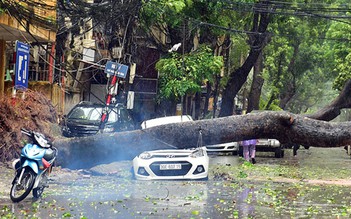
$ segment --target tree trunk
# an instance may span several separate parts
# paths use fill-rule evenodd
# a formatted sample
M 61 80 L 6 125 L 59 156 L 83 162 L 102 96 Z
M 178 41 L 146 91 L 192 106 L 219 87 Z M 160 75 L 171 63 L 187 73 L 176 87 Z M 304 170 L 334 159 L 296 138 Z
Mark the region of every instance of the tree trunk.
M 65 167 L 74 168 L 87 168 L 102 163 L 109 163 L 113 161 L 131 159 L 146 150 L 182 148 L 191 148 L 196 147 L 198 138 L 199 128 L 202 128 L 203 138 L 203 145 L 237 141 L 256 138 L 273 138 L 277 139 L 282 143 L 292 142 L 306 146 L 325 147 L 336 147 L 351 144 L 351 122 L 335 123 L 316 120 L 282 111 L 268 111 L 261 113 L 202 120 L 158 126 L 142 130 L 109 134 L 100 134 L 88 137 L 68 139 L 59 139 L 54 141 L 54 145 L 59 149 L 58 164 Z
M 253 40 L 251 46 L 249 54 L 243 65 L 235 71 L 231 73 L 229 80 L 223 92 L 222 97 L 222 105 L 221 110 L 219 115 L 220 117 L 229 116 L 233 114 L 234 103 L 234 99 L 237 94 L 245 82 L 250 71 L 254 65 L 263 48 L 265 44 L 266 39 L 266 35 L 265 33 L 269 23 L 269 15 L 264 13 L 258 14 L 256 12 L 254 19 L 254 26 L 253 31 L 258 33 L 252 36 Z M 258 18 L 260 18 L 258 28 L 255 27 L 258 22 Z
M 211 94 L 211 86 L 208 80 L 206 83 L 206 96 L 204 105 L 203 114 L 202 118 L 205 118 L 208 113 L 209 101 Z
M 215 87 L 213 93 L 213 111 L 212 118 L 216 118 L 217 105 L 218 99 L 219 90 L 220 76 L 217 75 L 215 81 Z
M 200 92 L 196 92 L 195 97 L 195 118 L 193 119 L 198 120 L 200 118 L 201 108 L 201 90 Z
M 278 83 L 279 83 L 281 79 L 281 75 L 283 74 L 283 70 L 282 69 L 283 67 L 282 63 L 285 58 L 285 52 L 281 52 L 279 57 L 278 64 L 278 69 L 277 74 L 273 82 L 273 86 L 276 87 L 278 87 Z M 279 94 L 278 93 L 274 88 L 271 92 L 271 94 L 269 100 L 268 100 L 266 105 L 265 108 L 267 110 L 271 109 L 271 106 L 274 101 L 275 100 L 276 100 Z
M 280 98 L 279 107 L 282 109 L 286 109 L 286 107 L 289 102 L 295 94 L 296 92 L 296 74 L 294 70 L 295 64 L 295 62 L 299 53 L 299 49 L 300 43 L 296 43 L 294 46 L 294 52 L 292 57 L 288 66 L 287 73 L 289 74 L 290 72 L 292 79 L 293 80 L 289 82 L 291 83 L 287 83 L 285 88 L 281 94 L 280 93 L 279 100 Z
M 263 60 L 262 53 L 261 53 L 258 58 L 254 66 L 253 79 L 249 95 L 248 102 L 247 112 L 251 112 L 253 110 L 257 110 L 259 109 L 259 105 L 261 93 L 262 88 L 264 81 L 263 77 L 261 75 L 263 67 Z

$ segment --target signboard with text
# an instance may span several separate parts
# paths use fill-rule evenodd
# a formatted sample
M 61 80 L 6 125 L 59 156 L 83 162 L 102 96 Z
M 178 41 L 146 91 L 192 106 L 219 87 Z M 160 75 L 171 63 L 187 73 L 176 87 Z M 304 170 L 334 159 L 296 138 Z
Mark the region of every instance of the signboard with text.
M 26 89 L 28 86 L 28 78 L 29 60 L 29 56 L 30 46 L 26 44 L 19 41 L 16 41 L 16 55 L 15 74 L 15 89 Z
M 128 69 L 128 66 L 126 65 L 120 64 L 116 62 L 108 61 L 105 66 L 105 73 L 111 75 L 112 75 L 116 74 L 118 78 L 119 77 L 122 78 L 126 78 L 127 73 Z

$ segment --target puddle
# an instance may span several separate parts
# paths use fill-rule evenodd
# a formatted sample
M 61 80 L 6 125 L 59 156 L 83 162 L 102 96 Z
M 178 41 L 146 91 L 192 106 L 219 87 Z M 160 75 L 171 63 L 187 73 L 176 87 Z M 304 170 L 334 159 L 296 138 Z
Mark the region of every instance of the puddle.
M 7 218 L 167 218 L 327 218 L 351 218 L 351 198 L 349 185 L 340 185 L 333 183 L 310 183 L 310 180 L 322 180 L 338 179 L 350 181 L 351 175 L 349 171 L 351 163 L 350 158 L 338 149 L 313 149 L 307 150 L 298 150 L 298 157 L 293 157 L 288 150 L 284 159 L 276 159 L 267 155 L 258 154 L 255 166 L 242 166 L 243 162 L 238 156 L 210 156 L 210 165 L 227 174 L 225 178 L 210 176 L 208 181 L 142 181 L 132 180 L 130 176 L 122 174 L 102 176 L 94 175 L 81 175 L 77 174 L 73 176 L 66 172 L 62 173 L 59 171 L 51 177 L 50 187 L 45 190 L 43 198 L 37 201 L 32 199 L 31 193 L 22 203 L 12 203 L 7 195 L 8 191 L 0 191 L 0 218 Z

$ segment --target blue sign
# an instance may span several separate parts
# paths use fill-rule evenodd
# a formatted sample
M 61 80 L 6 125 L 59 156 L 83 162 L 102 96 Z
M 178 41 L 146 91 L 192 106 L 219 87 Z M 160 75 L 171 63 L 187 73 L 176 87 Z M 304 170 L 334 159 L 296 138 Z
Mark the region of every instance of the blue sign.
M 128 69 L 128 66 L 126 65 L 120 64 L 116 62 L 108 61 L 105 66 L 105 71 L 103 71 L 107 74 L 112 75 L 116 74 L 118 78 L 119 77 L 122 78 L 126 78 L 127 73 Z
M 18 89 L 26 89 L 28 86 L 28 78 L 29 60 L 29 53 L 30 49 L 29 45 L 26 44 L 18 41 L 16 41 L 16 55 L 15 74 L 15 88 Z

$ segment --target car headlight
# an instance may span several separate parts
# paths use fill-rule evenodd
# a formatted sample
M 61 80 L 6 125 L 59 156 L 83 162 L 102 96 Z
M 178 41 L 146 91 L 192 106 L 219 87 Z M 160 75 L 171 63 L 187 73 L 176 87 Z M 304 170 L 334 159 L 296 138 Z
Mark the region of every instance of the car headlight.
M 196 150 L 190 154 L 190 157 L 195 158 L 201 157 L 204 156 L 204 150 L 202 149 L 198 149 Z
M 105 127 L 103 130 L 103 132 L 106 132 L 104 133 L 109 132 L 113 132 L 114 130 L 114 128 L 112 127 Z
M 140 154 L 139 157 L 139 158 L 144 159 L 149 159 L 153 156 L 151 154 L 147 152 L 144 152 Z
M 63 125 L 62 130 L 68 132 L 69 130 L 70 129 L 66 126 L 64 126 Z

